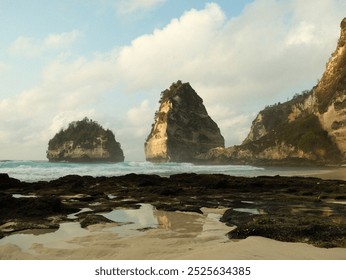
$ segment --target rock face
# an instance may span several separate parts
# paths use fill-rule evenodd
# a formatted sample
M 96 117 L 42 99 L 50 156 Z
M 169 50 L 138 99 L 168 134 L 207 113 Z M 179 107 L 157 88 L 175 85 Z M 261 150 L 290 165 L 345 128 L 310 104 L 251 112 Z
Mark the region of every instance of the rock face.
M 198 157 L 202 161 L 225 163 L 270 164 L 338 164 L 346 162 L 346 17 L 341 23 L 341 34 L 338 44 L 327 65 L 325 72 L 317 85 L 310 91 L 304 91 L 301 95 L 297 95 L 291 100 L 287 102 L 268 107 L 260 112 L 253 122 L 250 132 L 241 145 L 224 149 L 216 148 Z
M 329 61 L 327 65 L 326 70 L 322 77 L 322 78 L 314 90 L 314 96 L 316 100 L 317 109 L 315 109 L 315 113 L 318 117 L 323 128 L 334 140 L 339 149 L 342 154 L 344 159 L 346 158 L 346 19 L 345 17 L 341 23 L 341 35 L 336 49 Z
M 193 162 L 196 156 L 209 150 L 216 147 L 224 147 L 224 139 L 216 123 L 210 118 L 204 105 L 203 101 L 189 84 L 180 81 L 172 84 L 169 89 L 162 92 L 161 97 L 159 111 L 156 112 L 155 119 L 152 129 L 145 143 L 145 150 L 146 160 L 153 162 Z
M 115 139 L 114 135 L 112 131 L 103 129 L 97 122 L 85 118 L 81 121 L 71 122 L 66 130 L 62 130 L 58 133 L 49 141 L 47 155 L 48 160 L 54 162 L 59 161 L 82 162 L 96 162 L 100 161 L 107 162 L 120 162 L 124 161 L 124 155 L 119 143 Z

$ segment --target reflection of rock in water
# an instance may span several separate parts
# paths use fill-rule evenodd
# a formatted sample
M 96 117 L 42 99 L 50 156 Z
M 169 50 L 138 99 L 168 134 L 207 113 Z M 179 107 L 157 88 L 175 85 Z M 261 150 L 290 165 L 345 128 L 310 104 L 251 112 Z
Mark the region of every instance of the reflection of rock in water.
M 203 219 L 200 215 L 194 214 L 189 213 L 169 212 L 157 210 L 154 214 L 157 218 L 159 224 L 161 228 L 167 229 L 173 231 L 181 233 L 187 233 L 192 234 L 197 236 L 198 234 L 202 232 L 203 228 Z
M 326 207 L 310 208 L 303 206 L 305 205 L 299 205 L 301 206 L 296 206 L 291 209 L 291 213 L 295 215 L 299 215 L 303 213 L 303 214 L 308 215 L 329 217 L 333 215 L 334 213 L 333 209 L 329 208 L 331 207 Z
M 333 210 L 329 207 L 322 207 L 321 209 L 323 217 L 324 216 L 328 217 L 332 215 L 333 215 Z

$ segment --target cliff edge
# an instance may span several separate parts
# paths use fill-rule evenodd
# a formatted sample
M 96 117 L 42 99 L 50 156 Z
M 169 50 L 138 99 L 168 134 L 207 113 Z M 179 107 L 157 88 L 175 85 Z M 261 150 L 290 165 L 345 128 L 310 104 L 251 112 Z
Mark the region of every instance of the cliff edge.
M 84 118 L 83 120 L 70 123 L 67 129 L 63 130 L 63 129 L 58 133 L 49 141 L 47 153 L 47 157 L 50 161 L 55 162 L 59 161 L 80 162 L 120 162 L 124 161 L 124 156 L 120 144 L 116 141 L 112 131 L 103 129 L 97 122 Z
M 226 163 L 255 164 L 285 164 L 304 164 L 322 165 L 331 164 L 346 164 L 346 17 L 341 21 L 341 32 L 336 49 L 327 63 L 326 69 L 321 79 L 313 89 L 294 96 L 290 101 L 267 107 L 259 113 L 253 122 L 249 134 L 241 145 L 234 146 L 223 149 L 219 148 L 213 149 L 197 157 L 203 162 Z

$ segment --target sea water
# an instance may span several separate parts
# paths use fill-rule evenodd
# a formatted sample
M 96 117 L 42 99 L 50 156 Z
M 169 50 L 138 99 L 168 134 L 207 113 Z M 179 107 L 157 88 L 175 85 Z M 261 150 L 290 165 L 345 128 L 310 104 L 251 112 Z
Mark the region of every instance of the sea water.
M 255 177 L 265 175 L 272 176 L 276 175 L 289 176 L 312 174 L 324 172 L 320 169 L 294 168 L 281 168 L 257 167 L 246 165 L 197 165 L 189 163 L 153 163 L 145 161 L 140 162 L 102 163 L 78 163 L 60 162 L 38 161 L 14 160 L 12 161 L 0 161 L 0 173 L 7 173 L 10 177 L 18 179 L 22 181 L 30 182 L 41 181 L 50 181 L 66 175 L 81 175 L 79 176 L 89 175 L 94 177 L 103 176 L 116 176 L 125 175 L 130 173 L 143 174 L 154 174 L 162 176 L 169 176 L 173 174 L 186 173 L 209 174 L 224 174 L 236 176 Z
M 77 249 L 82 247 L 83 245 L 73 240 L 101 233 L 115 233 L 114 238 L 125 238 L 143 235 L 148 229 L 160 229 L 167 233 L 175 233 L 175 237 L 196 237 L 201 238 L 227 240 L 226 233 L 231 229 L 220 222 L 221 214 L 212 212 L 214 209 L 202 208 L 203 214 L 184 212 L 174 212 L 158 210 L 150 204 L 141 204 L 139 209 L 117 209 L 101 214 L 115 223 L 111 223 L 104 227 L 95 228 L 91 231 L 87 228 L 81 228 L 80 223 L 75 221 L 76 215 L 87 210 L 82 211 L 69 215 L 71 222 L 65 222 L 60 224 L 59 229 L 38 229 L 28 230 L 13 234 L 0 239 L 0 246 L 8 244 L 12 244 L 17 246 L 24 252 L 35 253 L 35 247 L 39 249 L 42 245 L 47 248 L 66 249 Z M 164 236 L 161 238 L 168 238 Z

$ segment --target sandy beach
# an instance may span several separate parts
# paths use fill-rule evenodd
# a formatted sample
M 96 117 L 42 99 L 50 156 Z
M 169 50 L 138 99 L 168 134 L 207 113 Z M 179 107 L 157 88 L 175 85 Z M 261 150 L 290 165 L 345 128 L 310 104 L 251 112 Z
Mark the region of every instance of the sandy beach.
M 225 209 L 204 209 L 204 214 L 171 212 L 167 217 L 167 212 L 157 211 L 156 216 L 161 224 L 159 228 L 133 232 L 133 233 L 126 232 L 114 233 L 109 230 L 116 225 L 109 224 L 105 225 L 93 225 L 88 227 L 88 233 L 83 236 L 72 238 L 67 238 L 58 242 L 45 245 L 39 242 L 31 244 L 29 248 L 22 250 L 18 245 L 6 244 L 0 246 L 0 258 L 24 260 L 29 259 L 44 259 L 49 260 L 62 259 L 95 260 L 99 259 L 126 260 L 182 260 L 186 259 L 221 260 L 231 259 L 248 260 L 346 260 L 346 248 L 336 248 L 328 249 L 315 247 L 311 245 L 301 243 L 281 242 L 261 237 L 249 237 L 243 240 L 230 240 L 224 235 L 231 229 L 216 219 L 217 215 L 222 213 Z
M 73 176 L 67 176 L 51 182 L 40 182 L 32 184 L 21 182 L 4 175 L 2 179 L 4 188 L 1 198 L 1 216 L 3 221 L 0 227 L 0 259 L 37 259 L 41 260 L 50 259 L 122 259 L 126 260 L 143 259 L 163 260 L 190 259 L 253 259 L 266 260 L 293 259 L 322 260 L 331 259 L 346 260 L 345 231 L 345 185 L 343 181 L 320 180 L 309 176 L 335 180 L 345 178 L 345 168 L 339 168 L 316 174 L 306 174 L 307 177 L 295 177 L 267 176 L 252 178 L 217 175 L 181 174 L 165 178 L 157 176 L 131 174 L 120 177 L 100 178 Z
M 317 173 L 309 173 L 306 175 L 319 178 L 323 179 L 332 180 L 345 180 L 346 182 L 346 167 L 339 167 L 337 168 L 332 168 L 329 170 Z
M 151 231 L 140 237 L 122 239 L 120 240 L 111 234 L 101 234 L 79 240 L 79 244 L 83 246 L 78 249 L 56 249 L 43 247 L 39 245 L 34 245 L 31 253 L 22 252 L 19 248 L 13 245 L 5 245 L 0 247 L 0 253 L 1 259 L 24 260 L 31 259 L 48 260 L 67 259 L 88 260 L 99 260 L 103 259 L 114 260 L 196 260 L 296 260 L 346 260 L 346 249 L 342 248 L 324 249 L 313 247 L 315 246 L 299 243 L 292 243 L 280 242 L 265 238 L 259 237 L 250 237 L 244 240 L 238 241 L 223 241 L 212 239 L 202 239 L 175 237 L 174 234 L 169 234 L 154 230 Z

